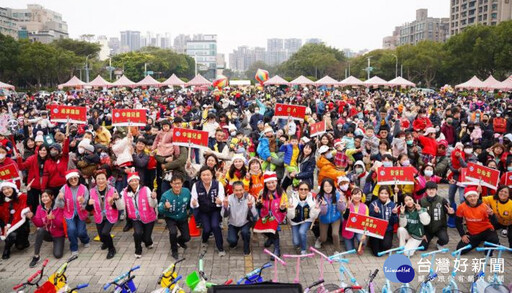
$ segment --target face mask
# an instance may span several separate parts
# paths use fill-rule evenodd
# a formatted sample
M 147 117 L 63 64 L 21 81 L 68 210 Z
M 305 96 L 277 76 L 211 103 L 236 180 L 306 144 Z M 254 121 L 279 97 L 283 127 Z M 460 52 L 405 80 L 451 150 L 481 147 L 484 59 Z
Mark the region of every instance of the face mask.
M 83 154 L 84 153 L 84 149 L 83 148 L 79 148 L 78 150 L 79 154 Z
M 393 163 L 389 161 L 385 161 L 383 162 L 382 162 L 384 167 L 392 167 L 393 165 Z
M 410 165 L 410 161 L 408 160 L 406 160 L 402 162 L 402 166 L 409 166 Z
M 512 171 L 512 166 L 510 166 L 508 167 L 507 168 L 508 171 Z
M 0 159 L 4 159 L 6 156 L 6 154 L 0 154 Z
M 413 140 L 408 140 L 406 141 L 407 145 L 412 145 L 413 144 Z
M 349 186 L 349 184 L 344 184 L 340 186 L 340 189 L 343 191 L 347 191 Z
M 433 175 L 433 171 L 429 170 L 425 170 L 425 173 L 424 171 L 425 176 L 431 177 Z
M 355 170 L 356 174 L 360 174 L 363 173 L 363 169 L 361 168 L 356 168 Z
M 233 137 L 237 136 L 236 135 L 236 132 L 232 132 L 229 134 Z
M 474 150 L 467 148 L 469 149 L 464 149 L 464 152 L 467 154 L 471 154 L 473 151 Z
M 333 155 L 332 156 L 332 152 L 327 152 L 325 155 L 325 156 L 327 159 L 331 159 Z
M 52 150 L 51 152 L 50 150 L 50 154 L 53 158 L 54 157 L 58 156 L 59 152 L 57 151 Z

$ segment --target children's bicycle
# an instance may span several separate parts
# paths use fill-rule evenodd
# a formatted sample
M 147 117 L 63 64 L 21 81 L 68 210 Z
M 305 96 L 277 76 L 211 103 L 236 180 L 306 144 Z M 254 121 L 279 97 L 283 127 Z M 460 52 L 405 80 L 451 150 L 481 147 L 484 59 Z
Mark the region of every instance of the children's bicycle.
M 262 276 L 261 275 L 264 269 L 271 267 L 272 267 L 272 263 L 268 262 L 267 262 L 260 267 L 250 272 L 243 277 L 241 278 L 237 281 L 237 285 L 244 284 L 255 284 L 264 282 L 264 280 Z
M 314 253 L 309 253 L 311 254 L 307 254 L 301 255 L 303 254 L 297 255 L 289 255 L 287 254 L 283 255 L 283 258 L 295 258 L 297 259 L 296 266 L 296 275 L 294 281 L 294 283 L 299 283 L 300 277 L 300 263 L 302 258 L 309 258 L 314 256 Z
M 457 293 L 462 292 L 458 287 L 457 283 L 455 279 L 457 273 L 458 267 L 454 266 L 453 270 L 450 276 L 450 279 L 447 286 L 442 289 L 442 293 Z M 469 244 L 459 249 L 452 252 L 452 256 L 456 258 L 455 263 L 459 263 L 462 251 L 469 249 L 473 247 Z
M 419 290 L 418 288 L 418 293 L 426 293 L 435 292 L 435 286 L 431 281 L 435 279 L 438 276 L 435 272 L 435 259 L 437 254 L 440 253 L 445 253 L 449 252 L 449 248 L 445 248 L 443 249 L 421 254 L 421 258 L 431 257 L 430 263 L 431 265 L 429 273 L 426 277 L 424 281 L 420 283 Z
M 179 275 L 174 278 L 169 283 L 166 287 L 160 288 L 153 291 L 151 292 L 154 293 L 185 293 L 185 292 L 179 285 L 179 281 L 183 278 L 181 277 L 183 276 Z
M 172 284 L 174 281 L 178 276 L 176 272 L 176 267 L 178 263 L 182 262 L 186 259 L 185 258 L 181 258 L 183 259 L 178 260 L 172 264 L 162 272 L 157 283 L 163 288 L 168 288 L 173 289 L 173 285 Z
M 351 287 L 345 281 L 345 276 L 349 277 L 348 278 L 348 281 L 354 285 L 352 286 L 359 286 L 359 285 L 356 279 L 349 269 L 345 264 L 349 264 L 349 260 L 344 258 L 343 256 L 345 255 L 357 253 L 355 249 L 352 249 L 352 250 L 330 256 L 329 259 L 338 262 L 340 266 L 339 270 L 340 276 L 340 286 L 339 286 L 341 289 Z
M 310 251 L 314 253 L 319 256 L 320 256 L 320 274 L 318 282 L 320 282 L 317 284 L 313 283 L 314 287 L 319 286 L 316 291 L 318 293 L 326 293 L 340 288 L 337 284 L 328 283 L 330 284 L 324 284 L 324 262 L 326 261 L 331 264 L 334 262 L 327 256 L 318 250 L 311 246 Z
M 198 267 L 198 271 L 195 271 L 188 275 L 185 280 L 186 285 L 190 288 L 191 292 L 207 292 L 210 287 L 217 285 L 214 283 L 208 282 L 208 279 L 204 271 L 204 263 L 203 259 L 206 252 L 204 252 L 199 256 Z M 228 280 L 223 284 L 226 285 L 231 284 L 233 280 Z
M 380 252 L 378 254 L 379 257 L 384 255 L 386 254 L 390 254 L 387 256 L 391 256 L 393 252 L 399 251 L 404 249 L 404 246 L 402 246 L 395 248 Z M 389 293 L 393 292 L 390 281 L 386 277 L 386 282 L 382 289 L 382 293 Z
M 409 260 L 414 251 L 421 250 L 425 249 L 424 248 L 423 246 L 418 246 L 420 247 L 404 249 L 396 252 L 396 254 L 402 254 L 406 255 Z M 415 290 L 410 287 L 409 283 L 402 283 L 402 285 L 397 289 L 393 292 L 404 293 L 415 293 Z
M 38 288 L 35 290 L 37 290 L 43 287 L 39 285 L 39 283 L 43 276 L 45 268 L 48 263 L 49 259 L 46 259 L 42 264 L 42 265 L 41 269 L 28 278 L 26 282 L 21 283 L 13 287 L 13 290 L 16 292 L 23 293 L 25 288 L 30 287 L 34 287 Z M 54 289 L 54 286 L 52 286 L 52 289 Z
M 362 292 L 363 293 L 375 293 L 375 285 L 373 281 L 376 277 L 379 271 L 379 269 L 375 269 L 373 273 L 370 270 L 369 278 L 367 284 L 367 289 L 363 289 Z
M 133 280 L 134 280 L 135 276 L 132 276 L 131 273 L 136 270 L 140 269 L 140 265 L 139 265 L 132 268 L 127 272 L 123 273 L 117 277 L 112 281 L 103 286 L 103 290 L 106 291 L 110 288 L 111 285 L 115 285 L 113 293 L 132 293 L 137 291 L 136 285 L 135 284 Z
M 492 281 L 488 283 L 481 279 L 481 283 L 479 288 L 480 292 L 510 292 L 509 290 L 498 277 L 498 271 L 494 270 Z M 503 251 L 507 251 L 512 252 L 512 249 L 501 245 L 488 242 L 483 243 L 488 247 L 479 247 L 475 249 L 478 251 L 487 251 L 484 267 L 485 268 L 489 261 L 490 255 L 491 257 L 491 252 L 497 250 L 498 254 L 497 259 L 501 259 Z M 482 276 L 485 276 L 485 272 L 481 270 Z

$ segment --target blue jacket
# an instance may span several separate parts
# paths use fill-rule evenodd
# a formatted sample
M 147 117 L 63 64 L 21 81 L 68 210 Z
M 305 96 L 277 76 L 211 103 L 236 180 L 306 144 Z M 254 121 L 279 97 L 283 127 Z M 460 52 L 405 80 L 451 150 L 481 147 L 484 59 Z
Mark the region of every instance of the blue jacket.
M 395 207 L 395 203 L 391 201 L 386 202 L 388 203 L 382 203 L 379 199 L 375 199 L 377 200 L 372 201 L 368 207 L 369 207 L 369 216 L 374 217 L 385 220 L 388 220 L 388 226 L 386 231 L 389 232 L 389 231 L 393 231 L 394 224 L 398 222 L 398 218 L 397 214 L 393 214 L 392 211 Z M 374 208 L 375 204 L 379 208 L 380 212 L 379 213 L 375 213 Z
M 314 170 L 315 172 L 316 162 L 314 155 L 315 154 L 311 154 L 308 160 L 304 161 L 300 164 L 300 172 L 294 177 L 309 184 L 310 188 L 312 189 L 314 188 L 313 184 Z
M 257 153 L 260 158 L 265 161 L 269 156 L 270 158 L 271 154 L 269 146 L 269 141 L 267 137 L 263 136 L 262 136 L 257 140 L 259 141 L 257 149 Z
M 319 218 L 320 222 L 326 224 L 330 224 L 340 219 L 341 219 L 341 214 L 340 210 L 344 210 L 345 208 L 345 204 L 339 204 L 340 193 L 336 191 L 336 202 L 332 204 L 332 199 L 328 198 L 323 199 L 326 201 L 327 205 L 325 206 L 321 205 L 320 208 L 321 210 Z
M 292 157 L 293 157 L 293 146 L 290 144 L 284 144 L 280 147 L 279 152 L 284 152 L 284 164 L 290 165 Z M 302 151 L 303 145 L 301 144 L 298 145 L 299 151 L 300 154 L 301 149 Z M 297 157 L 298 159 L 298 156 Z

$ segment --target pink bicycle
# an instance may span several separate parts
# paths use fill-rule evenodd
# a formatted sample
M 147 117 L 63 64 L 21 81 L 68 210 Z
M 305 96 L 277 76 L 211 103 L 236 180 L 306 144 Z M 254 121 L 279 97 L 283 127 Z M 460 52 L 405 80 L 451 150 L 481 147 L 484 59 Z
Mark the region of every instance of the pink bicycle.
M 276 255 L 271 252 L 267 249 L 264 249 L 264 253 L 268 254 L 269 255 L 274 258 L 274 277 L 273 282 L 276 283 L 278 282 L 278 271 L 277 269 L 278 265 L 276 264 L 280 263 L 282 266 L 286 266 L 286 262 Z
M 320 293 L 327 293 L 336 290 L 340 288 L 338 285 L 332 283 L 326 284 L 324 284 L 324 262 L 326 261 L 330 264 L 334 263 L 333 262 L 330 258 L 318 250 L 313 247 L 310 247 L 310 251 L 319 256 L 320 258 L 320 265 L 319 263 L 320 270 L 320 274 L 318 282 L 322 282 L 314 285 L 318 287 L 315 292 Z

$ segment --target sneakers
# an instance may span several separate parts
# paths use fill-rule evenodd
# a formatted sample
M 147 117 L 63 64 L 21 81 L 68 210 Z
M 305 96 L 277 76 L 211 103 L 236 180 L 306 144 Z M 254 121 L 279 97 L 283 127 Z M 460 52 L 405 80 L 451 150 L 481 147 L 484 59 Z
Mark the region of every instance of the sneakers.
M 145 247 L 148 249 L 153 249 L 154 247 L 154 245 L 152 244 Z
M 142 258 L 141 257 L 141 254 L 135 254 L 135 258 L 138 259 Z
M 116 249 L 114 248 L 110 248 L 112 249 L 109 249 L 106 259 L 111 259 L 115 256 L 116 252 Z
M 30 269 L 31 268 L 35 267 L 39 260 L 40 260 L 40 256 L 34 256 L 31 261 L 29 265 Z
M 249 257 L 247 256 L 251 256 L 251 252 L 250 251 L 248 252 L 244 252 L 244 256 Z
M 10 257 L 10 249 L 4 248 L 3 254 L 2 255 L 2 259 L 5 260 L 9 259 Z
M 177 260 L 178 260 L 179 256 L 178 252 L 177 251 L 173 251 L 171 254 L 174 259 Z
M 125 226 L 123 228 L 123 232 L 126 232 L 132 229 L 133 226 L 131 221 L 127 221 Z
M 108 248 L 106 244 L 104 243 L 102 243 L 101 248 L 101 250 L 106 250 Z
M 78 256 L 78 251 L 72 251 L 71 254 L 72 257 L 77 256 Z
M 303 255 L 304 255 L 308 254 L 306 250 L 301 250 L 300 254 Z
M 89 248 L 90 247 L 90 243 L 85 243 L 84 246 L 84 248 Z
M 223 250 L 218 252 L 219 257 L 224 257 L 226 254 L 227 253 Z
M 188 248 L 188 247 L 185 242 L 178 241 L 178 245 L 185 250 Z
M 314 247 L 317 249 L 321 249 L 322 245 L 322 243 L 318 238 L 315 242 Z
M 441 250 L 444 249 L 444 246 L 440 245 L 441 244 L 436 244 L 436 246 L 437 250 Z
M 502 237 L 506 238 L 508 234 L 508 230 L 506 229 L 502 229 L 501 234 Z

